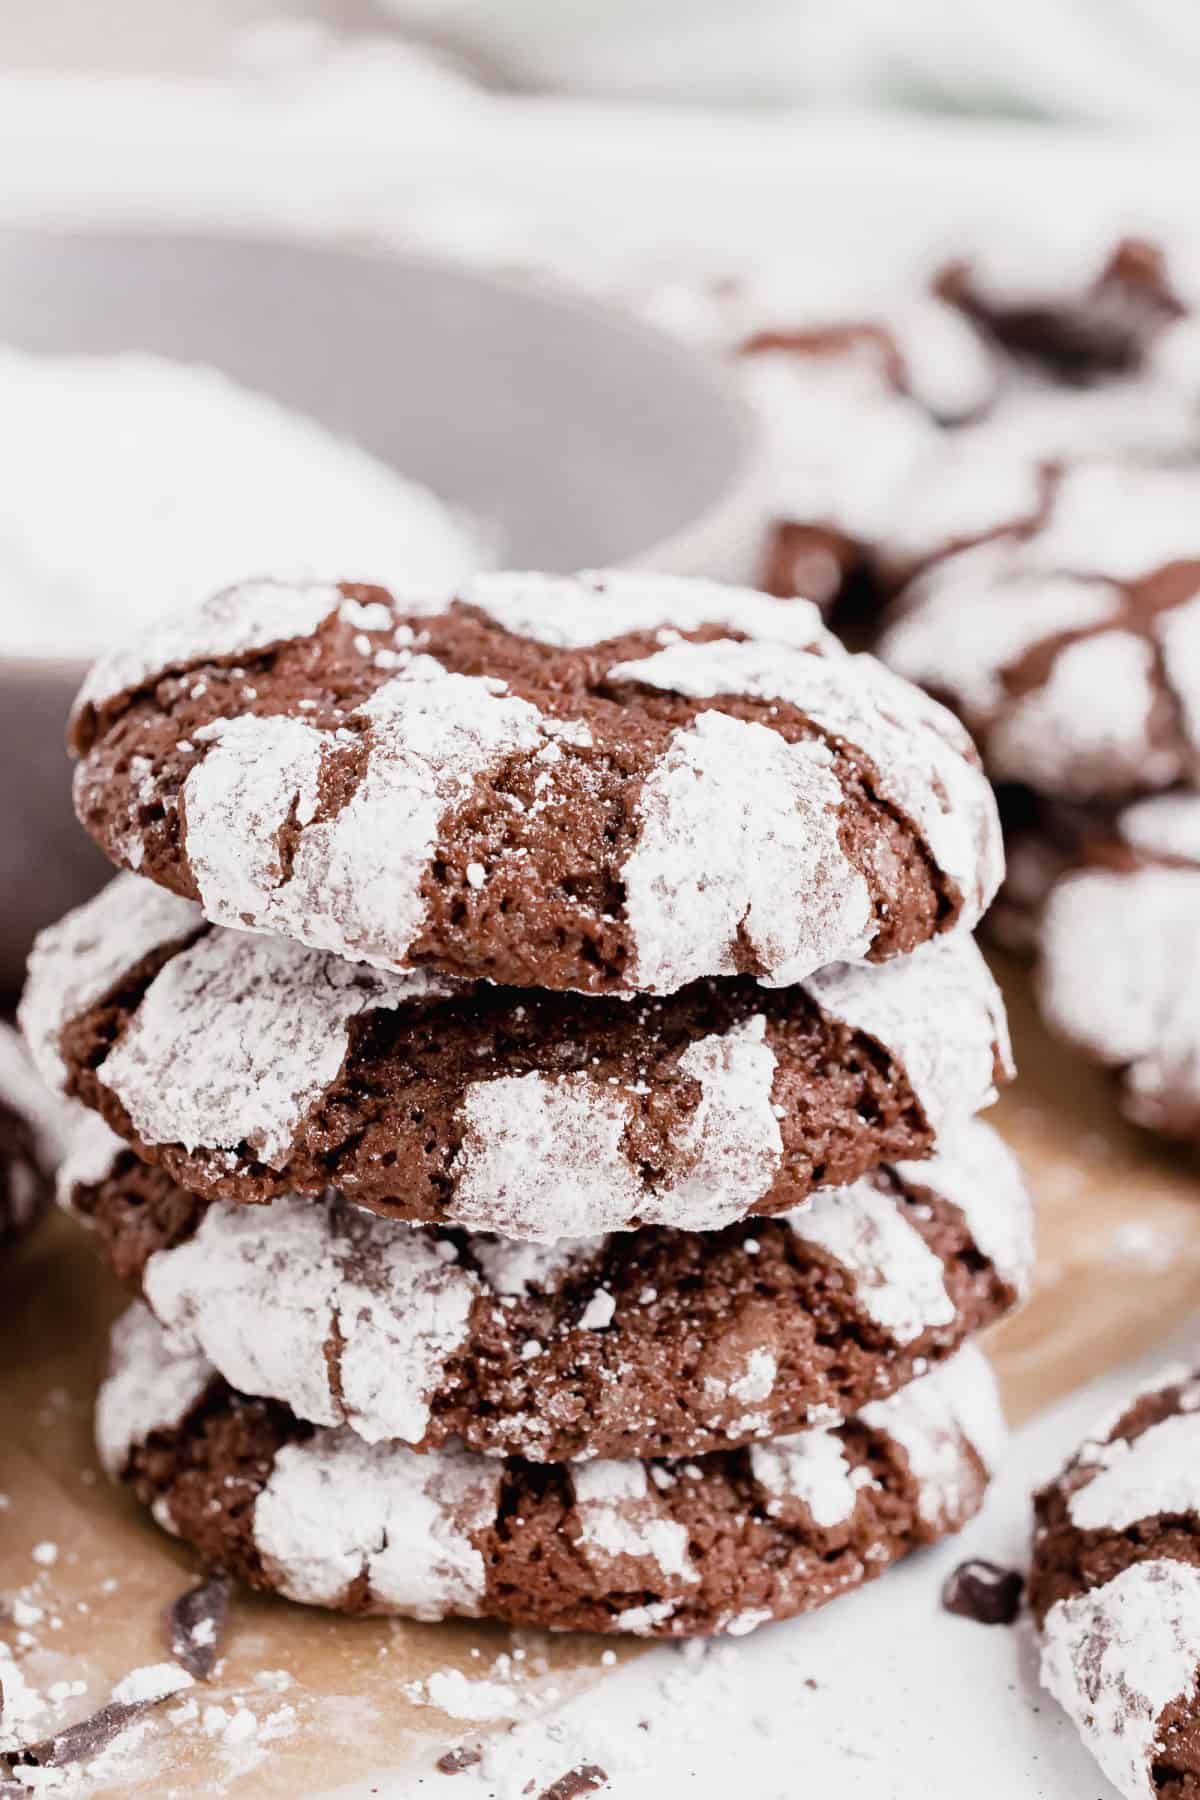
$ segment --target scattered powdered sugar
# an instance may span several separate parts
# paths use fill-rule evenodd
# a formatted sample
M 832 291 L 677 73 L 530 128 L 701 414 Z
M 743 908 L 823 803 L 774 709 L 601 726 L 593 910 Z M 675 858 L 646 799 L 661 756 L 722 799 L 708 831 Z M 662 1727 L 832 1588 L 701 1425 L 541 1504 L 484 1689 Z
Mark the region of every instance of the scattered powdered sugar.
M 479 566 L 482 546 L 442 501 L 326 427 L 212 368 L 144 354 L 50 356 L 7 347 L 0 350 L 0 454 L 6 470 L 0 553 L 0 610 L 6 652 L 87 656 L 111 633 L 131 639 L 153 629 L 156 620 L 250 575 L 269 574 L 297 582 L 366 581 L 403 588 L 452 585 Z M 108 692 L 128 685 L 125 670 L 114 666 Z M 63 531 L 64 508 L 74 523 Z
M 103 1468 L 115 1478 L 121 1477 L 131 1449 L 155 1430 L 177 1426 L 204 1392 L 215 1372 L 201 1353 L 183 1351 L 166 1336 L 148 1308 L 139 1304 L 127 1309 L 112 1330 L 109 1370 L 97 1396 L 95 1427 L 97 1448 Z
M 661 1500 L 641 1461 L 598 1460 L 570 1465 L 581 1547 L 588 1560 L 605 1568 L 611 1560 L 626 1558 L 653 1564 L 649 1579 L 656 1585 L 694 1584 L 700 1578 L 691 1558 L 687 1528 L 682 1523 L 665 1517 Z
M 897 1176 L 914 1187 L 929 1189 L 959 1208 L 978 1251 L 990 1261 L 1000 1277 L 1021 1295 L 1026 1291 L 1034 1264 L 1034 1208 L 1018 1159 L 997 1132 L 973 1119 L 949 1130 L 932 1156 L 925 1161 L 901 1161 L 894 1165 Z
M 338 1605 L 353 1584 L 364 1584 L 367 1610 L 401 1612 L 419 1619 L 436 1620 L 451 1612 L 474 1615 L 483 1610 L 487 1570 L 472 1535 L 494 1524 L 503 1467 L 485 1458 L 446 1450 L 417 1454 L 400 1444 L 367 1445 L 348 1429 L 319 1430 L 305 1443 L 287 1445 L 280 1451 L 254 1508 L 254 1542 L 275 1584 L 286 1597 L 313 1604 Z
M 1153 1800 L 1160 1790 L 1152 1772 L 1162 1711 L 1172 1702 L 1194 1692 L 1200 1645 L 1200 1570 L 1173 1560 L 1153 1559 L 1130 1565 L 1101 1587 L 1053 1604 L 1042 1626 L 1041 1680 L 1072 1719 L 1103 1771 L 1127 1800 Z
M 462 1265 L 444 1260 L 428 1235 L 343 1205 L 284 1197 L 263 1208 L 212 1203 L 191 1240 L 151 1255 L 142 1276 L 146 1300 L 176 1343 L 203 1354 L 235 1389 L 284 1401 L 301 1418 L 324 1426 L 348 1424 L 368 1443 L 390 1438 L 417 1443 L 428 1427 L 431 1398 L 443 1379 L 446 1361 L 467 1339 L 471 1306 L 482 1286 Z
M 424 1680 L 405 1684 L 403 1692 L 414 1703 L 433 1705 L 453 1719 L 483 1722 L 515 1718 L 522 1709 L 523 1695 L 510 1684 L 478 1677 L 470 1678 L 458 1669 L 436 1670 Z
M 511 633 L 562 649 L 584 649 L 631 633 L 667 629 L 690 631 L 706 625 L 723 625 L 752 636 L 800 648 L 814 648 L 833 658 L 843 655 L 839 642 L 825 629 L 816 608 L 802 601 L 776 599 L 757 591 L 705 579 L 631 570 L 600 570 L 562 577 L 531 572 L 489 572 L 476 576 L 463 591 L 463 600 L 478 608 Z
M 862 955 L 875 933 L 866 879 L 847 859 L 838 836 L 843 794 L 825 745 L 811 741 L 790 746 L 772 729 L 710 710 L 677 732 L 640 789 L 637 845 L 621 871 L 627 917 L 636 948 L 633 978 L 644 991 L 671 991 L 707 973 L 736 973 L 742 942 L 748 942 L 764 967 L 791 981 L 834 959 Z M 660 684 L 655 677 L 661 657 L 672 661 L 678 652 L 733 647 L 680 645 L 640 662 L 617 666 L 609 676 L 671 686 L 670 672 Z M 738 691 L 733 682 L 716 691 Z
M 1001 1457 L 1007 1434 L 995 1378 L 983 1353 L 969 1345 L 939 1367 L 913 1381 L 888 1398 L 861 1409 L 858 1418 L 871 1429 L 886 1433 L 904 1452 L 916 1487 L 919 1516 L 932 1531 L 950 1529 L 965 1518 L 972 1498 Z M 970 1453 L 982 1463 L 982 1476 Z
M 23 1033 L 43 1079 L 57 1089 L 64 1085 L 68 1075 L 59 1050 L 61 1028 L 112 989 L 143 957 L 169 944 L 186 939 L 203 924 L 198 906 L 135 876 L 119 875 L 92 899 L 40 934 L 31 953 L 19 1017 Z
M 880 965 L 846 964 L 822 971 L 805 982 L 806 989 L 828 1017 L 872 1037 L 902 1069 L 932 1132 L 938 1134 L 995 1100 L 995 1059 L 1005 1071 L 1011 1070 L 1011 1054 L 1002 997 L 978 948 L 967 935 L 955 933 Z
M 246 582 L 208 594 L 179 613 L 173 611 L 132 640 L 100 657 L 90 668 L 75 702 L 76 714 L 88 705 L 98 707 L 167 673 L 195 663 L 264 651 L 278 644 L 311 634 L 342 603 L 339 588 L 327 582 L 304 586 L 267 580 Z
M 695 698 L 734 694 L 793 705 L 831 739 L 855 746 L 871 764 L 873 785 L 919 832 L 937 865 L 963 895 L 963 924 L 973 927 L 999 885 L 1004 866 L 994 797 L 980 769 L 971 761 L 969 739 L 949 712 L 868 655 L 829 660 L 760 643 L 720 640 L 706 643 L 676 643 L 648 658 L 611 669 L 610 679 L 633 680 Z M 816 963 L 803 960 L 802 953 L 773 965 L 771 979 L 782 986 L 803 978 L 813 967 L 847 954 L 833 949 Z M 849 907 L 844 857 L 831 885 L 843 909 Z M 864 922 L 856 912 L 853 928 L 861 934 Z M 758 787 L 752 773 L 750 792 Z
M 945 1284 L 945 1267 L 897 1205 L 896 1200 L 865 1177 L 847 1187 L 815 1193 L 805 1205 L 784 1216 L 798 1238 L 832 1256 L 853 1278 L 854 1303 L 898 1344 L 909 1344 L 928 1330 L 954 1321 L 956 1310 Z
M 1126 843 L 1148 855 L 1200 864 L 1200 795 L 1190 790 L 1150 796 L 1129 806 L 1118 815 L 1117 830 Z
M 1127 872 L 1085 870 L 1064 878 L 1053 890 L 1043 914 L 1040 936 L 1039 996 L 1049 1024 L 1109 1065 L 1129 1065 L 1126 1079 L 1134 1100 L 1164 1093 L 1200 1096 L 1200 1014 L 1196 1002 L 1200 972 L 1200 870 L 1151 867 Z
M 136 1131 L 148 1142 L 232 1149 L 244 1142 L 268 1166 L 285 1163 L 306 1111 L 336 1077 L 347 1049 L 349 1022 L 366 1010 L 395 1008 L 448 985 L 420 974 L 386 976 L 279 939 L 213 930 L 168 961 L 148 987 L 128 1027 L 104 1061 L 101 1080 L 129 1112 Z M 126 890 L 130 911 L 156 910 L 144 897 L 150 885 L 139 881 L 136 898 Z
M 501 1237 L 480 1237 L 472 1239 L 471 1250 L 489 1287 L 497 1296 L 519 1297 L 535 1290 L 548 1295 L 556 1290 L 566 1274 L 601 1256 L 608 1239 L 605 1235 L 586 1238 L 560 1238 L 544 1243 Z
M 1200 1516 L 1200 1412 L 1174 1414 L 1139 1434 L 1135 1439 L 1114 1438 L 1109 1443 L 1089 1443 L 1085 1462 L 1098 1472 L 1069 1496 L 1068 1511 L 1072 1523 L 1082 1530 L 1124 1531 L 1139 1521 L 1161 1514 Z M 1200 1660 L 1200 1638 L 1195 1649 Z

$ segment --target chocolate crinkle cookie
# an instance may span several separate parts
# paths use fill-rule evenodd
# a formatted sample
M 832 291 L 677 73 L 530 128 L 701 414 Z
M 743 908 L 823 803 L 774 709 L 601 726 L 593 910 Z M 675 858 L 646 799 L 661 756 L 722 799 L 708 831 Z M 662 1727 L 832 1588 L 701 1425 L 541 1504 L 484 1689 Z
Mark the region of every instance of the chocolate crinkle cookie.
M 210 921 L 291 939 L 375 967 L 591 993 L 671 993 L 702 977 L 747 975 L 785 987 L 838 960 L 883 961 L 978 920 L 1000 881 L 1002 856 L 994 802 L 970 741 L 951 714 L 868 657 L 850 656 L 821 625 L 816 609 L 713 583 L 618 572 L 569 578 L 503 573 L 477 577 L 458 599 L 391 596 L 379 590 L 255 583 L 232 589 L 94 666 L 79 697 L 72 724 L 78 816 L 113 860 L 198 903 Z
M 1041 1679 L 1072 1719 L 1106 1775 L 1127 1800 L 1195 1800 L 1200 1794 L 1200 1441 L 1200 1375 L 1173 1369 L 1129 1401 L 1117 1419 L 1087 1440 L 1060 1475 L 1035 1497 L 1034 1557 L 1028 1595 L 1041 1636 Z
M 1147 798 L 1106 818 L 1074 819 L 1060 828 L 1073 834 L 1070 868 L 1052 886 L 1042 906 L 1037 936 L 1039 1002 L 1048 1027 L 1119 1078 L 1122 1109 L 1136 1123 L 1165 1135 L 1200 1143 L 1200 820 L 1200 796 L 1190 790 Z
M 1026 517 L 972 548 L 939 560 L 904 592 L 891 614 L 878 649 L 889 666 L 953 705 L 973 733 L 992 777 L 1062 801 L 1112 802 L 1197 779 L 1200 768 L 1200 472 L 1190 467 L 1142 467 L 1101 462 L 1048 472 Z
M 208 925 L 198 905 L 127 874 L 38 940 L 22 1005 L 22 1024 L 45 1076 L 94 1109 L 148 1161 L 161 1165 L 185 1187 L 236 1202 L 336 1188 L 348 1199 L 400 1219 L 464 1226 L 539 1241 L 654 1225 L 702 1231 L 795 1207 L 815 1188 L 849 1182 L 882 1163 L 928 1155 L 945 1131 L 987 1104 L 1011 1069 L 1003 1002 L 975 944 L 960 931 L 884 964 L 838 964 L 784 990 L 746 976 L 694 983 L 669 997 L 607 998 L 457 983 L 422 972 L 384 973 L 296 943 Z
M 25 1234 L 42 1212 L 53 1191 L 55 1171 L 68 1141 L 73 1108 L 42 1084 L 16 1031 L 0 1020 L 0 1247 Z
M 311 1425 L 348 1426 L 368 1443 L 395 1439 L 427 1451 L 455 1440 L 486 1454 L 518 1453 L 534 1461 L 696 1454 L 840 1420 L 916 1378 L 1014 1306 L 1032 1265 L 1032 1210 L 1013 1156 L 984 1124 L 962 1124 L 933 1158 L 879 1169 L 849 1187 L 822 1191 L 789 1214 L 708 1234 L 658 1228 L 539 1245 L 501 1237 L 408 1226 L 373 1217 L 332 1194 L 319 1201 L 281 1197 L 263 1208 L 201 1200 L 147 1167 L 95 1118 L 61 1172 L 65 1201 L 93 1229 L 118 1275 L 144 1299 L 178 1348 L 201 1354 L 234 1389 L 282 1402 Z
M 250 1398 L 229 1387 L 199 1352 L 180 1347 L 143 1307 L 135 1307 L 114 1330 L 111 1367 L 97 1405 L 97 1442 L 106 1470 L 129 1483 L 157 1521 L 197 1551 L 204 1562 L 290 1599 L 352 1613 L 390 1613 L 425 1619 L 485 1615 L 531 1626 L 668 1636 L 747 1632 L 762 1623 L 813 1609 L 877 1575 L 911 1549 L 958 1530 L 977 1509 L 1005 1432 L 986 1359 L 971 1348 L 845 1423 L 689 1461 L 621 1459 L 542 1465 L 448 1449 L 419 1454 L 394 1440 L 368 1444 L 349 1428 L 313 1428 L 277 1402 Z
M 860 266 L 840 271 L 807 256 L 780 258 L 719 276 L 699 274 L 654 284 L 640 297 L 639 310 L 697 346 L 724 354 L 763 429 L 766 470 L 773 522 L 762 570 L 763 585 L 781 596 L 802 595 L 827 608 L 856 584 L 870 585 L 876 550 L 891 528 L 895 494 L 939 448 L 945 429 L 977 416 L 994 400 L 997 384 L 996 360 L 970 320 L 917 276 L 873 288 Z

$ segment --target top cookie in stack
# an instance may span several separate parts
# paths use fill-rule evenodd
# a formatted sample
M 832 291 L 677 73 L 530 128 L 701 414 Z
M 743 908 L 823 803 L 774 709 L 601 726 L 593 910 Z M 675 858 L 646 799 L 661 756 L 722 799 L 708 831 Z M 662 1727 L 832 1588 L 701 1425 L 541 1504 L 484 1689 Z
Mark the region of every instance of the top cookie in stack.
M 64 1192 L 142 1303 L 120 1330 L 97 1424 L 105 1463 L 207 1558 L 292 1596 L 357 1611 L 486 1612 L 534 1623 L 673 1633 L 740 1628 L 818 1604 L 970 1515 L 996 1444 L 996 1406 L 985 1367 L 963 1341 L 1015 1303 L 1030 1264 L 1028 1205 L 1010 1158 L 972 1117 L 1009 1069 L 1002 1005 L 970 935 L 1002 872 L 995 804 L 966 733 L 941 706 L 827 635 L 813 607 L 712 584 L 625 573 L 565 578 L 489 575 L 455 601 L 259 582 L 230 591 L 92 670 L 73 719 L 79 814 L 112 858 L 133 871 L 43 937 L 32 960 L 22 1022 L 44 1070 L 107 1121 L 72 1160 Z

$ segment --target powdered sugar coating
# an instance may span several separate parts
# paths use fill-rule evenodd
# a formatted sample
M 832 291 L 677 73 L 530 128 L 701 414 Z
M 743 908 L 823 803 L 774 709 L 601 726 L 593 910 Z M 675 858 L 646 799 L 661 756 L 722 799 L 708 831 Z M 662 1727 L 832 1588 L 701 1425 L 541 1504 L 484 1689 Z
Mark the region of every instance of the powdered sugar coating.
M 103 1081 L 129 1114 L 139 1135 L 147 1142 L 232 1149 L 244 1143 L 268 1167 L 284 1161 L 308 1109 L 335 1078 L 346 1054 L 350 1021 L 367 1010 L 393 1008 L 442 987 L 423 975 L 381 975 L 275 938 L 241 939 L 233 956 L 229 938 L 211 932 L 169 961 L 150 984 L 131 1024 L 105 1060 Z
M 66 1084 L 67 1072 L 58 1048 L 62 1026 L 104 995 L 145 956 L 173 942 L 185 940 L 203 924 L 198 906 L 130 875 L 117 876 L 90 901 L 41 933 L 29 958 L 27 981 L 19 1012 L 24 1039 L 45 1082 L 56 1089 Z
M 541 1243 L 624 1228 L 634 1219 L 696 1230 L 716 1229 L 744 1216 L 770 1187 L 782 1155 L 782 1138 L 771 1100 L 776 1057 L 765 1041 L 765 1020 L 760 1014 L 727 1033 L 698 1040 L 684 1052 L 679 1068 L 699 1081 L 702 1096 L 678 1145 L 679 1170 L 648 1180 L 633 1166 L 624 1141 L 632 1120 L 629 1093 L 578 1073 L 506 1077 L 470 1084 L 463 1101 L 464 1139 L 454 1167 L 458 1180 L 454 1214 L 471 1226 Z
M 1018 1159 L 997 1132 L 973 1119 L 948 1131 L 931 1157 L 924 1161 L 902 1161 L 893 1166 L 902 1180 L 929 1189 L 959 1208 L 977 1248 L 1020 1296 L 1028 1289 L 1034 1258 L 1034 1208 Z
M 215 1373 L 203 1355 L 183 1349 L 165 1334 L 147 1307 L 136 1305 L 128 1309 L 112 1328 L 109 1369 L 96 1397 L 95 1434 L 101 1466 L 114 1478 L 120 1478 L 132 1449 L 156 1431 L 176 1427 L 204 1393 Z
M 985 752 L 997 779 L 1021 780 L 1043 792 L 1080 800 L 1092 799 L 1128 782 L 1124 770 L 1150 782 L 1170 780 L 1179 770 L 1175 758 L 1155 754 L 1151 733 L 1155 698 L 1155 658 L 1151 646 L 1132 632 L 1114 630 L 1070 643 L 1058 653 L 1046 683 L 1015 702 L 985 736 Z
M 1160 1791 L 1152 1772 L 1159 1736 L 1159 1720 L 1166 1707 L 1194 1691 L 1200 1651 L 1200 1569 L 1171 1560 L 1153 1559 L 1130 1565 L 1103 1586 L 1057 1602 L 1048 1611 L 1042 1629 L 1041 1680 L 1071 1718 L 1098 1764 L 1126 1800 L 1155 1800 Z
M 853 1517 L 858 1490 L 840 1439 L 833 1431 L 816 1429 L 754 1446 L 749 1450 L 752 1475 L 767 1499 L 767 1511 L 779 1513 L 787 1501 L 798 1501 L 805 1506 L 817 1527 L 830 1527 Z
M 1200 795 L 1189 790 L 1148 797 L 1123 809 L 1117 820 L 1118 833 L 1126 843 L 1149 856 L 1200 865 Z
M 1102 461 L 1077 465 L 1046 477 L 1045 503 L 1016 530 L 1011 519 L 998 518 L 1001 536 L 941 560 L 901 596 L 879 646 L 888 666 L 950 698 L 977 737 L 990 771 L 999 780 L 1020 782 L 1052 797 L 1087 801 L 1160 788 L 1194 773 L 1200 750 L 1200 591 L 1188 596 L 1185 564 L 1200 564 L 1195 515 L 1200 486 L 1193 468 L 1141 467 Z
M 113 1172 L 119 1158 L 126 1148 L 124 1141 L 111 1129 L 99 1114 L 79 1107 L 67 1147 L 57 1172 L 56 1195 L 59 1204 L 66 1210 L 73 1211 L 72 1197 L 77 1187 L 95 1185 L 107 1179 Z
M 1200 987 L 1200 869 L 1149 867 L 1129 871 L 1083 870 L 1068 875 L 1052 890 L 1040 928 L 1039 998 L 1047 1023 L 1102 1062 L 1123 1069 L 1127 1111 L 1151 1127 L 1200 1103 L 1200 1015 L 1195 1000 Z
M 801 977 L 831 960 L 862 955 L 876 932 L 866 879 L 847 859 L 838 837 L 843 793 L 826 746 L 812 741 L 790 747 L 774 730 L 713 711 L 675 733 L 670 747 L 645 782 L 639 800 L 638 846 L 622 870 L 627 914 L 637 946 L 634 979 L 648 991 L 670 991 L 707 972 L 734 973 L 741 934 L 765 967 Z M 614 678 L 640 679 L 660 658 L 614 670 Z M 703 864 L 694 853 L 700 841 L 707 847 Z M 802 909 L 793 904 L 797 893 L 806 896 Z
M 902 1449 L 917 1490 L 920 1516 L 932 1530 L 946 1529 L 969 1510 L 969 1494 L 978 1487 L 979 1475 L 971 1456 L 978 1458 L 986 1475 L 997 1465 L 1008 1436 L 995 1379 L 983 1354 L 970 1345 L 945 1364 L 886 1399 L 871 1403 L 858 1414 L 862 1423 L 885 1434 Z
M 440 1256 L 428 1236 L 354 1210 L 284 1197 L 261 1209 L 218 1204 L 208 1208 L 193 1238 L 150 1256 L 142 1276 L 146 1301 L 177 1342 L 203 1354 L 235 1388 L 282 1400 L 301 1418 L 326 1426 L 348 1424 L 369 1444 L 387 1438 L 419 1443 L 428 1428 L 431 1397 L 443 1381 L 446 1362 L 468 1337 L 470 1311 L 481 1285 L 469 1270 Z
M 938 1135 L 995 1098 L 995 1046 L 1002 1072 L 1011 1070 L 1011 1051 L 1002 997 L 980 953 L 971 939 L 957 935 L 922 946 L 908 956 L 873 967 L 846 963 L 817 973 L 804 986 L 828 1016 L 873 1038 L 901 1064 L 931 1129 Z
M 636 1461 L 598 1460 L 571 1466 L 579 1544 L 585 1557 L 607 1572 L 613 1563 L 628 1560 L 652 1565 L 644 1576 L 653 1586 L 695 1583 L 700 1578 L 692 1563 L 686 1526 L 670 1518 L 655 1486 L 648 1479 L 646 1465 Z M 636 1579 L 620 1585 L 637 1586 Z
M 50 1089 L 34 1068 L 29 1052 L 18 1033 L 0 1019 L 0 1102 L 8 1106 L 29 1125 L 33 1133 L 38 1158 L 47 1173 L 54 1170 L 67 1150 L 79 1116 L 78 1109 Z
M 817 609 L 808 602 L 776 599 L 750 588 L 731 586 L 697 577 L 681 577 L 646 571 L 600 570 L 562 576 L 528 572 L 484 572 L 464 587 L 463 601 L 481 610 L 511 633 L 563 649 L 587 648 L 638 630 L 687 631 L 712 623 L 793 647 L 817 649 L 833 658 L 842 655 L 840 643 L 824 628 Z
M 141 633 L 136 641 L 110 652 L 93 663 L 75 702 L 76 713 L 88 706 L 98 707 L 167 673 L 195 662 L 237 657 L 312 633 L 342 603 L 339 588 L 326 582 L 308 584 L 257 581 L 241 583 L 214 595 L 187 610 L 166 617 Z
M 853 1278 L 855 1302 L 869 1318 L 900 1343 L 910 1343 L 928 1329 L 951 1322 L 956 1310 L 947 1290 L 943 1264 L 888 1196 L 865 1178 L 846 1188 L 817 1193 L 802 1207 L 785 1216 L 798 1238 L 833 1257 Z
M 254 1542 L 280 1593 L 308 1604 L 338 1606 L 353 1586 L 364 1591 L 363 1609 L 437 1621 L 451 1613 L 475 1616 L 483 1609 L 487 1571 L 473 1535 L 493 1524 L 498 1507 L 501 1469 L 487 1459 L 446 1450 L 419 1455 L 398 1444 L 367 1445 L 350 1430 L 319 1431 L 307 1442 L 282 1448 L 254 1508 Z
M 1095 1474 L 1071 1494 L 1068 1504 L 1069 1519 L 1081 1530 L 1124 1531 L 1134 1524 L 1159 1514 L 1200 1515 L 1200 1413 L 1179 1412 L 1150 1427 L 1131 1440 L 1119 1437 L 1086 1446 L 1082 1459 Z M 1200 1661 L 1200 1639 L 1196 1655 Z
M 680 642 L 640 661 L 616 666 L 609 679 L 635 681 L 702 699 L 730 693 L 793 705 L 832 740 L 845 740 L 859 747 L 871 762 L 876 791 L 916 826 L 937 864 L 963 897 L 963 929 L 975 925 L 1002 879 L 1003 861 L 994 798 L 981 772 L 972 760 L 969 741 L 951 714 L 868 656 L 828 661 L 757 643 L 722 640 L 704 643 Z M 772 966 L 770 980 L 782 986 L 801 979 L 816 966 L 800 954 Z M 835 889 L 850 904 L 844 874 Z
M 446 812 L 470 793 L 477 778 L 517 752 L 534 753 L 549 738 L 535 706 L 499 693 L 488 679 L 448 674 L 428 657 L 419 657 L 358 709 L 368 726 L 361 741 L 367 767 L 350 800 L 329 820 L 314 819 L 322 762 L 343 747 L 337 735 L 289 718 L 244 715 L 211 727 L 214 746 L 188 776 L 183 792 L 187 851 L 205 912 L 214 922 L 285 934 L 304 944 L 387 969 L 401 967 L 427 913 L 420 886 L 433 857 L 439 823 Z M 281 865 L 278 835 L 290 817 L 302 828 L 288 873 Z

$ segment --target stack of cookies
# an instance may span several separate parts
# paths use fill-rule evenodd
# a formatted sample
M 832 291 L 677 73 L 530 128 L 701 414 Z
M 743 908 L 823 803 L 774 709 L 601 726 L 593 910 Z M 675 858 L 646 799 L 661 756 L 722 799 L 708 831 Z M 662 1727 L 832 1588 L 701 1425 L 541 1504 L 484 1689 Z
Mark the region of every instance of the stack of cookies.
M 821 1604 L 966 1521 L 978 1505 L 1003 1432 L 990 1371 L 968 1339 L 1015 1304 L 1031 1262 L 1029 1205 L 1011 1158 L 975 1115 L 1009 1069 L 1003 1005 L 970 935 L 1002 874 L 995 801 L 965 732 L 943 708 L 869 658 L 847 655 L 807 604 L 709 584 L 628 573 L 570 578 L 489 574 L 454 601 L 327 586 L 244 585 L 103 660 L 89 675 L 72 720 L 80 819 L 125 874 L 42 938 L 32 959 L 22 1023 L 44 1073 L 93 1111 L 63 1174 L 64 1195 L 138 1299 L 117 1326 L 96 1423 L 104 1465 L 206 1561 L 292 1598 L 353 1612 L 475 1616 L 656 1635 L 738 1631 Z

